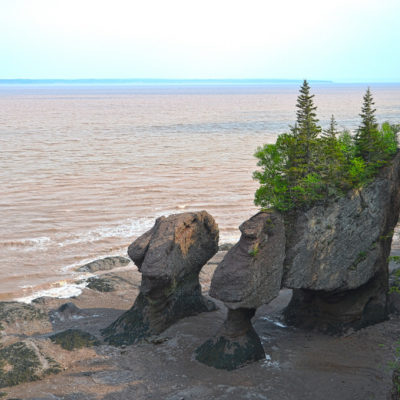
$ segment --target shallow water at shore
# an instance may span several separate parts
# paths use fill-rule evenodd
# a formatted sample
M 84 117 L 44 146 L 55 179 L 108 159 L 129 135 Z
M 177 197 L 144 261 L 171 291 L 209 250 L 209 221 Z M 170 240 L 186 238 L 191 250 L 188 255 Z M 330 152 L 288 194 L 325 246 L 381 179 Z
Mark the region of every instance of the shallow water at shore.
M 177 212 L 205 209 L 215 217 L 220 227 L 222 242 L 233 242 L 239 237 L 238 225 L 257 211 L 253 203 L 253 194 L 257 186 L 250 176 L 257 166 L 253 154 L 258 145 L 274 141 L 276 134 L 285 131 L 294 120 L 298 85 L 289 84 L 283 85 L 272 84 L 256 86 L 237 85 L 205 86 L 0 86 L 0 181 L 2 189 L 0 200 L 0 251 L 2 267 L 0 273 L 0 300 L 29 295 L 33 292 L 47 289 L 74 278 L 74 268 L 87 262 L 108 255 L 124 254 L 130 242 L 152 226 L 156 217 Z M 326 125 L 333 112 L 340 126 L 354 129 L 359 121 L 358 115 L 365 85 L 313 84 L 321 124 Z M 400 85 L 372 85 L 379 121 L 400 122 Z

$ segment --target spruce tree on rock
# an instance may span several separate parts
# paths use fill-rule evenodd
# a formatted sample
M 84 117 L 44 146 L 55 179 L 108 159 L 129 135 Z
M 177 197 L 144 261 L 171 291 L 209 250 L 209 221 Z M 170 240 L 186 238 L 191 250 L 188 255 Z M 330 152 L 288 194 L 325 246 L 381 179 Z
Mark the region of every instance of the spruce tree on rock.
M 320 158 L 319 157 L 321 175 L 325 178 L 326 181 L 337 186 L 340 186 L 340 181 L 343 176 L 343 166 L 345 163 L 345 157 L 342 151 L 337 137 L 339 133 L 337 129 L 337 123 L 333 114 L 330 120 L 329 127 L 323 131 L 320 141 L 321 145 Z
M 378 126 L 375 115 L 376 109 L 372 107 L 375 105 L 373 99 L 369 86 L 363 98 L 363 104 L 360 116 L 362 119 L 361 124 L 358 129 L 355 137 L 356 151 L 356 155 L 364 159 L 367 164 L 372 162 L 374 157 L 374 151 L 377 147 L 378 133 Z
M 291 174 L 294 178 L 298 178 L 300 176 L 305 176 L 314 171 L 315 157 L 315 151 L 318 134 L 321 132 L 321 128 L 318 124 L 318 120 L 316 116 L 316 107 L 313 102 L 314 94 L 310 94 L 310 87 L 307 81 L 305 79 L 300 89 L 300 93 L 297 99 L 297 111 L 296 113 L 297 117 L 296 124 L 291 128 L 291 132 L 295 139 L 295 156 L 289 162 L 291 170 Z

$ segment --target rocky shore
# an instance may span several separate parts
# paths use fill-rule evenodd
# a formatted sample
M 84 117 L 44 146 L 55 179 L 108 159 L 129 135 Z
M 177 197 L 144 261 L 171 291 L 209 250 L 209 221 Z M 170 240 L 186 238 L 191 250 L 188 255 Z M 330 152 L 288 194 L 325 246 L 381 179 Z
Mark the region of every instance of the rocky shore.
M 400 270 L 396 263 L 389 265 L 392 239 L 400 210 L 400 153 L 367 186 L 349 191 L 346 195 L 286 214 L 271 210 L 261 211 L 240 225 L 241 237 L 235 245 L 218 248 L 219 230 L 212 216 L 205 211 L 176 214 L 158 218 L 152 228 L 134 241 L 128 248 L 128 257 L 109 257 L 82 266 L 77 270 L 96 274 L 83 283 L 83 293 L 67 301 L 53 298 L 39 298 L 28 304 L 14 302 L 0 303 L 1 340 L 0 355 L 0 385 L 3 398 L 32 400 L 69 399 L 162 399 L 173 400 L 202 399 L 398 399 L 400 364 Z M 393 250 L 391 260 L 398 262 L 400 258 Z
M 159 335 L 132 346 L 114 347 L 103 342 L 100 331 L 111 323 L 132 306 L 132 301 L 139 292 L 141 277 L 135 266 L 131 265 L 103 273 L 96 279 L 113 288 L 109 291 L 97 290 L 102 285 L 84 289 L 80 296 L 69 299 L 41 298 L 28 305 L 17 303 L 1 303 L 2 347 L 0 351 L 2 398 L 7 399 L 41 400 L 150 399 L 186 400 L 191 399 L 266 399 L 270 400 L 293 399 L 387 399 L 391 390 L 392 368 L 391 364 L 395 359 L 397 344 L 400 333 L 400 316 L 392 313 L 387 321 L 341 336 L 330 336 L 314 331 L 306 331 L 284 325 L 282 314 L 291 297 L 291 290 L 283 289 L 275 300 L 258 309 L 251 322 L 260 339 L 265 355 L 263 359 L 232 371 L 221 370 L 209 367 L 195 360 L 194 350 L 219 331 L 228 314 L 223 302 L 217 301 L 218 310 L 182 319 Z M 203 294 L 207 296 L 215 268 L 227 253 L 220 251 L 201 269 L 200 278 Z M 13 359 L 20 363 L 22 358 L 27 361 L 23 366 L 11 363 Z

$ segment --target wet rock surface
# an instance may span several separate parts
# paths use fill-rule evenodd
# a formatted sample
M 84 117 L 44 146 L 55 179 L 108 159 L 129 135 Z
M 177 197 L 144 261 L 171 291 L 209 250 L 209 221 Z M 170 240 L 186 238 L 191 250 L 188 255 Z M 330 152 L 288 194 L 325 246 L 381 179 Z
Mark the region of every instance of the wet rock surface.
M 93 272 L 109 270 L 127 265 L 131 262 L 128 258 L 119 256 L 114 256 L 112 257 L 106 257 L 102 259 L 96 260 L 82 266 L 77 269 L 78 272 L 89 272 L 93 273 Z
M 50 313 L 50 315 L 54 318 L 52 319 L 56 318 L 62 321 L 77 319 L 85 317 L 85 313 L 78 307 L 72 302 L 68 302 L 64 304 L 63 304 L 56 310 L 55 311 Z
M 214 310 L 215 306 L 211 301 L 202 296 L 199 281 L 199 274 L 201 269 L 218 250 L 218 228 L 213 218 L 206 211 L 195 213 L 183 213 L 157 219 L 154 227 L 139 238 L 129 246 L 128 253 L 143 275 L 139 294 L 133 307 L 102 332 L 106 341 L 115 345 L 131 344 L 150 336 L 159 334 L 179 319 L 202 312 Z
M 85 347 L 89 347 L 96 346 L 100 345 L 100 341 L 94 336 L 86 332 L 79 329 L 70 329 L 54 334 L 49 337 L 51 341 L 59 345 L 64 349 L 71 351 L 75 349 L 79 349 Z
M 284 289 L 272 302 L 259 308 L 252 320 L 252 325 L 260 338 L 265 354 L 263 359 L 230 371 L 212 368 L 195 360 L 192 352 L 209 338 L 215 336 L 227 318 L 227 309 L 219 301 L 217 311 L 182 319 L 161 334 L 162 339 L 155 344 L 150 341 L 122 348 L 106 345 L 67 351 L 49 341 L 46 352 L 63 366 L 61 373 L 48 375 L 44 379 L 1 389 L 8 394 L 5 398 L 54 400 L 59 399 L 135 400 L 164 399 L 228 400 L 255 399 L 282 400 L 313 399 L 342 400 L 365 399 L 386 399 L 392 388 L 392 372 L 387 363 L 394 359 L 396 342 L 400 336 L 400 325 L 398 317 L 358 331 L 344 337 L 335 337 L 288 327 L 282 324 L 281 314 L 290 299 L 291 291 Z M 89 326 L 97 324 L 99 309 L 88 308 L 91 294 L 98 307 L 104 307 L 111 297 L 111 293 L 104 293 L 104 304 L 99 299 L 97 291 L 89 292 L 71 300 L 89 315 Z M 86 319 L 69 320 L 70 325 L 77 325 L 86 330 Z M 110 318 L 118 316 L 121 310 L 109 309 Z
M 32 340 L 23 340 L 4 347 L 0 348 L 0 388 L 17 385 L 21 383 L 38 380 L 49 374 L 60 372 L 59 364 L 49 357 L 42 353 L 39 346 Z
M 4 344 L 9 339 L 8 336 L 18 335 L 23 336 L 40 332 L 51 331 L 51 325 L 47 313 L 43 311 L 40 307 L 34 305 L 17 302 L 0 302 L 0 326 L 1 340 Z
M 220 369 L 233 370 L 243 366 L 248 363 L 260 360 L 265 358 L 265 353 L 259 337 L 251 324 L 251 319 L 255 313 L 255 309 L 237 309 L 233 310 L 229 309 L 227 317 L 221 329 L 214 338 L 210 339 L 197 348 L 195 352 L 195 359 L 209 366 Z

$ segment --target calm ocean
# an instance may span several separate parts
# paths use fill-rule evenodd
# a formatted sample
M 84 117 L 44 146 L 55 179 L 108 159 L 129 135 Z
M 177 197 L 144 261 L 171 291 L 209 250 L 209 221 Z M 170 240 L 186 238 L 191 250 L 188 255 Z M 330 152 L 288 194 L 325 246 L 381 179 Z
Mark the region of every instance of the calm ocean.
M 156 217 L 179 212 L 205 209 L 215 217 L 220 227 L 221 243 L 236 241 L 239 236 L 238 225 L 257 211 L 253 203 L 253 194 L 257 186 L 251 176 L 257 165 L 253 155 L 257 146 L 274 141 L 277 133 L 285 132 L 295 119 L 295 105 L 299 84 L 227 84 L 194 85 L 175 84 L 153 85 L 0 85 L 0 262 L 0 299 L 11 299 L 56 286 L 75 277 L 74 268 L 86 262 L 109 255 L 125 254 L 127 247 L 134 239 L 152 226 Z M 357 128 L 362 98 L 367 85 L 311 84 L 321 125 L 326 126 L 332 113 L 340 126 L 352 129 Z M 371 84 L 379 120 L 400 123 L 400 85 Z

